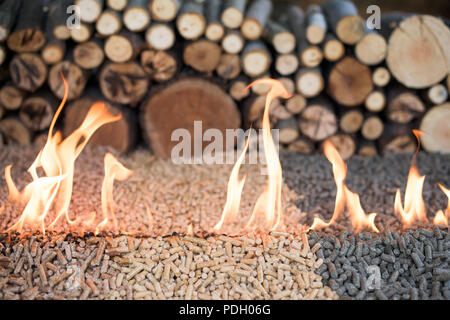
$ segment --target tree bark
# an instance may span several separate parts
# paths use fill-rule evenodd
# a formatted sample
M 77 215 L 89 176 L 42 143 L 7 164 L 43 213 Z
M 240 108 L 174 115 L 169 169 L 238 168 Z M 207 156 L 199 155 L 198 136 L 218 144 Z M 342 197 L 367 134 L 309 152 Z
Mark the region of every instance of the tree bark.
M 17 0 L 4 0 L 0 5 L 0 42 L 4 42 L 8 37 L 13 26 L 16 21 L 21 5 L 21 1 Z

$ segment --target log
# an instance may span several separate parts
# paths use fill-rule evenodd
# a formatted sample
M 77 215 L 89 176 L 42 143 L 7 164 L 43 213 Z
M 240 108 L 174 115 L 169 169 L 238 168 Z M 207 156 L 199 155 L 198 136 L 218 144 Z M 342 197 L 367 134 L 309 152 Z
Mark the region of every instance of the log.
M 140 35 L 136 33 L 127 31 L 123 31 L 119 34 L 110 36 L 105 42 L 104 47 L 104 51 L 107 58 L 112 61 L 118 63 L 123 63 L 131 60 L 138 56 L 140 52 L 143 47 L 143 43 L 142 39 Z
M 107 9 L 101 13 L 100 17 L 96 20 L 96 31 L 102 36 L 107 37 L 117 33 L 121 30 L 122 26 L 122 18 L 119 12 L 109 9 Z
M 47 41 L 41 51 L 41 56 L 44 62 L 48 65 L 52 65 L 62 61 L 65 55 L 66 51 L 66 45 L 65 41 L 56 38 L 53 32 L 53 26 L 49 23 L 47 23 L 46 30 L 46 37 Z
M 103 0 L 75 0 L 74 4 L 78 6 L 79 8 L 79 14 L 80 20 L 86 23 L 93 23 L 97 21 L 102 11 L 103 7 Z
M 107 7 L 113 10 L 118 11 L 123 11 L 126 7 L 128 3 L 128 0 L 106 0 L 106 3 Z
M 423 93 L 424 100 L 433 105 L 438 105 L 444 103 L 448 98 L 448 91 L 446 87 L 442 84 L 438 84 L 426 89 Z
M 450 153 L 450 125 L 448 119 L 450 119 L 450 103 L 448 102 L 432 107 L 425 115 L 422 120 L 420 126 L 420 130 L 424 133 L 421 137 L 422 147 L 429 152 L 438 152 L 446 154 Z
M 251 88 L 251 91 L 256 94 L 259 95 L 266 96 L 269 91 L 270 91 L 271 87 L 269 84 L 261 82 L 262 83 L 254 83 Z M 267 74 L 262 75 L 256 79 L 255 80 L 267 78 L 270 78 L 270 74 L 266 73 Z
M 141 53 L 141 58 L 140 62 L 144 70 L 151 79 L 158 82 L 163 82 L 169 80 L 174 76 L 177 71 L 178 67 L 178 62 L 174 55 L 168 52 L 164 51 L 146 50 Z
M 233 99 L 237 101 L 240 101 L 245 98 L 248 97 L 250 91 L 247 87 L 248 83 L 247 81 L 241 79 L 237 79 L 230 84 L 228 92 Z
M 369 30 L 363 37 L 355 46 L 355 55 L 359 61 L 366 65 L 373 66 L 371 65 L 376 65 L 384 61 L 387 53 L 387 44 L 385 38 L 374 30 Z
M 36 132 L 48 129 L 51 123 L 54 113 L 57 108 L 59 103 L 52 93 L 47 90 L 43 90 L 39 92 L 31 95 L 25 99 L 21 107 L 20 106 L 19 116 L 22 121 L 31 131 Z
M 293 96 L 295 94 L 295 90 L 296 90 L 294 81 L 289 77 L 281 77 L 276 79 L 276 80 L 280 81 L 286 90 L 288 94 L 289 95 Z M 286 99 L 283 100 L 286 101 L 290 98 Z
M 306 37 L 305 14 L 299 6 L 292 5 L 288 10 L 288 19 L 290 30 L 292 30 L 295 36 L 297 45 L 297 52 L 302 66 L 309 67 L 314 67 L 318 66 L 321 62 L 323 58 L 323 54 L 320 48 L 314 45 L 312 45 L 307 41 Z
M 373 141 L 368 141 L 364 139 L 360 139 L 360 140 L 358 143 L 358 155 L 365 157 L 373 157 L 377 155 L 378 153 L 376 145 Z
M 169 22 L 174 20 L 177 15 L 180 5 L 180 0 L 151 0 L 149 4 L 149 9 L 151 13 L 151 16 L 153 20 L 161 22 Z
M 241 61 L 239 55 L 224 53 L 221 57 L 219 63 L 216 68 L 216 73 L 223 79 L 230 80 L 236 78 L 241 72 Z
M 333 35 L 330 33 L 326 35 L 326 36 L 323 43 L 323 54 L 325 59 L 329 61 L 333 62 L 337 61 L 342 58 L 345 53 L 345 48 L 342 42 Z
M 243 22 L 247 0 L 225 0 L 224 5 L 223 12 L 222 10 L 221 20 L 223 24 L 226 28 L 233 29 L 239 28 Z
M 401 123 L 405 124 L 422 115 L 425 110 L 425 106 L 421 99 L 417 96 L 414 92 L 404 88 L 398 87 L 394 87 L 389 91 L 388 96 L 388 102 L 386 111 L 388 119 L 392 121 L 397 123 Z
M 207 129 L 212 128 L 220 130 L 225 137 L 225 129 L 237 129 L 240 125 L 240 114 L 233 100 L 220 87 L 206 80 L 195 78 L 180 79 L 151 93 L 149 99 L 142 104 L 140 110 L 141 114 L 139 118 L 143 129 L 143 134 L 144 138 L 151 147 L 156 156 L 166 158 L 171 157 L 172 150 L 180 141 L 172 141 L 172 135 L 174 130 L 182 128 L 186 129 L 190 132 L 190 137 L 184 137 L 183 139 L 194 137 L 194 120 L 201 120 L 203 133 Z M 182 156 L 179 152 L 173 155 L 172 158 Z M 196 150 L 192 155 L 197 155 L 200 150 Z M 205 141 L 203 148 L 210 143 Z
M 226 53 L 233 54 L 237 54 L 241 52 L 244 47 L 245 43 L 245 41 L 240 32 L 236 31 L 230 31 L 226 33 L 226 34 L 223 38 L 221 43 L 222 47 Z
M 386 103 L 386 98 L 384 94 L 381 90 L 373 90 L 366 98 L 364 104 L 366 109 L 371 112 L 378 112 L 382 111 L 385 107 Z
M 222 0 L 210 0 L 205 2 L 205 13 L 207 24 L 205 32 L 205 36 L 208 40 L 215 41 L 220 41 L 223 37 L 225 33 L 225 29 L 221 23 L 220 18 L 222 6 Z
M 21 1 L 15 0 L 4 0 L 0 5 L 0 42 L 6 41 L 15 22 L 20 9 Z
M 361 133 L 364 138 L 370 141 L 377 140 L 382 134 L 384 129 L 384 125 L 383 122 L 378 116 L 372 115 L 365 119 L 361 129 Z
M 388 69 L 384 67 L 377 67 L 374 71 L 372 75 L 372 79 L 375 86 L 376 85 L 378 87 L 384 87 L 389 83 L 391 79 L 391 75 Z
M 324 99 L 317 98 L 312 100 L 304 111 L 300 114 L 299 121 L 299 127 L 302 134 L 314 141 L 321 141 L 331 136 L 336 133 L 338 127 L 336 117 L 333 111 L 331 103 Z
M 317 67 L 318 68 L 300 68 L 296 75 L 296 87 L 298 92 L 307 98 L 311 98 L 316 96 L 323 90 L 324 86 L 324 80 L 322 76 L 321 70 Z
M 0 104 L 4 109 L 9 110 L 17 110 L 21 105 L 26 96 L 26 92 L 25 91 L 18 88 L 15 85 L 11 84 L 7 84 L 0 88 Z
M 102 48 L 102 43 L 96 40 L 91 40 L 86 42 L 78 44 L 74 47 L 73 53 L 74 61 L 77 65 L 84 69 L 88 70 L 97 68 L 103 63 L 104 57 L 104 52 Z
M 140 32 L 146 29 L 149 25 L 151 20 L 149 11 L 147 5 L 148 0 L 128 0 L 127 6 L 123 14 L 123 23 L 127 29 L 133 32 Z
M 291 53 L 286 53 L 288 54 L 282 54 L 277 56 L 275 62 L 275 70 L 281 75 L 285 76 L 290 75 L 294 73 L 298 70 L 299 64 L 299 63 L 298 59 L 296 55 Z
M 70 35 L 72 40 L 78 43 L 86 42 L 87 41 L 92 37 L 93 33 L 93 25 L 84 23 L 80 23 L 79 27 L 77 28 L 72 28 L 70 31 Z
M 402 124 L 387 122 L 384 129 L 382 136 L 377 140 L 378 147 L 382 155 L 393 153 L 414 153 L 417 147 L 416 139 L 412 133 L 413 125 L 410 123 L 406 124 Z
M 436 84 L 444 79 L 450 71 L 450 37 L 450 30 L 440 19 L 430 16 L 425 15 L 423 16 L 413 16 L 401 22 L 392 34 L 389 40 L 388 47 L 388 52 L 386 60 L 388 66 L 394 77 L 401 83 L 407 87 L 419 89 L 428 87 Z
M 211 72 L 215 70 L 219 63 L 221 58 L 222 51 L 220 46 L 214 42 L 205 39 L 201 39 L 187 44 L 184 50 L 183 55 L 183 60 L 185 64 L 200 72 Z
M 348 160 L 355 153 L 356 149 L 356 143 L 354 139 L 351 135 L 343 133 L 338 133 L 326 139 L 325 141 L 331 142 L 336 148 L 343 160 Z M 323 147 L 324 143 L 322 143 L 321 148 L 323 151 Z
M 296 46 L 296 40 L 294 34 L 288 30 L 288 28 L 277 22 L 270 20 L 266 23 L 266 29 L 264 33 L 264 36 L 267 42 L 271 43 L 276 52 L 280 54 L 285 54 L 293 52 Z
M 267 72 L 270 67 L 271 63 L 271 57 L 270 53 L 268 49 L 262 41 L 255 41 L 247 43 L 242 53 L 242 66 L 244 73 L 250 77 L 257 77 Z
M 261 95 L 254 95 L 246 100 L 243 109 L 243 115 L 244 123 L 245 127 L 249 127 L 257 121 L 262 119 L 265 107 L 266 97 Z M 270 112 L 279 107 L 280 103 L 280 99 L 274 99 L 270 106 Z M 274 124 L 277 119 L 270 117 L 270 119 Z M 255 128 L 259 127 L 255 124 Z
M 176 39 L 175 33 L 173 28 L 170 24 L 166 23 L 152 23 L 150 27 L 147 30 L 145 34 L 145 39 L 150 48 L 158 50 L 167 50 L 173 47 Z
M 14 117 L 10 117 L 4 119 L 0 121 L 0 132 L 2 133 L 4 140 L 7 144 L 17 144 L 23 146 L 29 145 L 31 142 L 31 133 L 29 129 L 23 124 L 19 118 Z
M 48 18 L 48 24 L 52 25 L 53 33 L 54 37 L 59 40 L 66 40 L 70 39 L 71 35 L 70 29 L 68 28 L 67 23 L 69 16 L 67 12 L 68 7 L 73 4 L 73 0 L 62 0 L 58 1 L 52 1 L 49 7 Z
M 84 90 L 88 79 L 88 73 L 84 70 L 74 63 L 68 60 L 65 60 L 61 62 L 52 66 L 49 72 L 48 81 L 49 86 L 51 90 L 59 99 L 63 98 L 65 92 L 65 88 L 61 76 L 61 71 L 64 76 L 68 84 L 69 88 L 68 97 L 68 101 L 78 98 Z
M 81 125 L 87 113 L 93 104 L 98 101 L 103 101 L 109 112 L 115 116 L 121 113 L 122 115 L 121 119 L 115 122 L 107 124 L 98 129 L 90 139 L 89 144 L 96 146 L 109 146 L 122 153 L 126 153 L 134 146 L 137 135 L 137 122 L 136 117 L 132 111 L 126 108 L 118 105 L 112 104 L 102 97 L 100 93 L 96 92 L 89 92 L 82 97 L 72 102 L 66 107 L 63 128 L 63 134 L 66 137 Z
M 306 39 L 312 44 L 320 44 L 324 40 L 327 30 L 327 22 L 324 14 L 321 9 L 320 5 L 314 4 L 310 4 L 307 9 L 306 14 L 306 21 L 305 19 L 306 27 Z
M 176 26 L 178 31 L 183 38 L 189 40 L 195 40 L 202 36 L 205 30 L 206 26 L 206 20 L 203 14 L 203 5 L 192 0 L 186 0 L 181 7 L 178 16 L 176 20 Z
M 360 41 L 365 32 L 365 24 L 363 19 L 358 14 L 357 8 L 351 1 L 341 0 L 331 0 L 322 4 L 322 8 L 332 29 L 339 39 L 346 44 L 353 45 Z
M 270 15 L 272 11 L 273 6 L 271 0 L 254 0 L 248 8 L 241 26 L 241 31 L 244 37 L 249 40 L 255 40 L 259 39 L 262 35 L 265 26 Z
M 9 70 L 10 68 L 10 73 L 13 83 L 19 88 L 27 91 L 34 92 L 43 85 L 47 77 L 47 67 L 38 54 L 30 53 L 22 53 L 14 56 L 10 63 Z
M 290 151 L 291 151 L 302 154 L 311 154 L 315 152 L 315 146 L 313 142 L 307 138 L 305 137 L 299 137 L 293 142 L 289 144 L 288 149 Z
M 277 107 L 270 110 L 270 116 L 275 118 L 277 120 L 277 124 L 280 120 L 286 120 L 294 117 L 293 116 L 289 111 L 288 111 L 284 105 L 280 103 Z M 296 124 L 296 126 L 298 132 L 298 128 Z
M 340 104 L 348 107 L 360 105 L 364 102 L 367 96 L 373 89 L 373 83 L 370 69 L 366 66 L 362 64 L 357 60 L 351 57 L 347 56 L 334 65 L 329 75 L 328 82 L 328 93 Z
M 16 24 L 13 32 L 11 32 L 7 40 L 8 49 L 19 53 L 28 52 L 36 52 L 42 48 L 46 41 L 45 34 L 43 28 L 43 11 L 41 7 L 41 1 L 35 0 L 22 0 L 22 2 Z
M 137 103 L 142 100 L 147 92 L 149 82 L 146 73 L 140 65 L 134 62 L 128 62 L 126 63 L 109 63 L 102 68 L 99 78 L 100 86 L 102 93 L 107 99 L 114 103 L 123 104 L 128 104 L 135 107 Z
M 6 59 L 7 55 L 7 53 L 5 47 L 2 45 L 0 45 L 0 66 L 2 66 Z
M 278 121 L 276 126 L 274 128 L 279 130 L 278 135 L 279 142 L 283 144 L 289 144 L 295 141 L 299 136 L 299 131 L 296 119 L 295 118 L 291 116 L 290 118 Z
M 305 97 L 300 94 L 295 94 L 290 98 L 286 101 L 285 105 L 287 110 L 294 115 L 299 114 L 305 109 L 307 105 L 307 101 Z
M 363 113 L 359 110 L 355 109 L 357 110 L 350 110 L 343 113 L 340 119 L 339 124 L 340 129 L 345 133 L 355 133 L 359 131 L 363 125 L 364 117 Z

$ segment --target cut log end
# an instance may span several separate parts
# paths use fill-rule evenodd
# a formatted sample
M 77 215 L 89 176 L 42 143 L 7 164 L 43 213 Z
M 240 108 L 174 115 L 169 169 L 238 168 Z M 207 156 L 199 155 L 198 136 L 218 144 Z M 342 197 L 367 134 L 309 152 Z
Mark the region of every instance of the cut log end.
M 379 117 L 375 116 L 371 116 L 364 121 L 361 131 L 362 136 L 365 138 L 370 141 L 378 139 L 382 134 L 384 129 L 384 125 L 382 121 Z
M 404 124 L 409 122 L 420 115 L 425 111 L 425 106 L 421 99 L 413 92 L 407 90 L 403 90 L 398 93 L 392 93 L 392 97 L 389 102 L 387 106 L 387 115 L 388 119 L 394 122 Z
M 177 2 L 176 0 L 153 0 L 149 5 L 150 10 L 152 18 L 156 21 L 167 22 L 174 20 L 176 16 L 178 11 L 178 7 Z
M 7 118 L 0 121 L 0 131 L 3 135 L 4 140 L 8 144 L 17 144 L 23 146 L 29 145 L 31 142 L 31 133 L 29 129 L 17 118 Z
M 309 47 L 302 51 L 300 56 L 300 60 L 301 60 L 303 66 L 310 67 L 314 67 L 319 66 L 323 59 L 323 53 L 321 49 L 319 47 L 315 46 L 309 46 Z
M 81 43 L 87 41 L 88 41 L 92 34 L 92 29 L 90 25 L 85 24 L 81 23 L 77 28 L 73 28 L 70 30 L 71 38 L 76 42 Z
M 55 64 L 63 60 L 65 53 L 64 47 L 61 46 L 56 44 L 49 44 L 44 47 L 41 52 L 41 56 L 43 60 L 46 64 L 51 65 Z
M 241 31 L 244 37 L 249 40 L 255 40 L 260 38 L 262 34 L 263 30 L 263 27 L 257 19 L 251 18 L 245 18 L 241 26 Z
M 364 36 L 355 46 L 355 54 L 358 59 L 363 63 L 367 65 L 376 65 L 380 63 L 385 59 L 387 52 L 387 45 L 386 41 L 383 36 L 376 33 L 369 33 Z
M 225 30 L 223 26 L 219 23 L 218 23 L 212 22 L 214 23 L 209 23 L 206 28 L 205 35 L 205 36 L 208 40 L 215 41 L 220 41 L 223 37 L 225 33 Z
M 281 54 L 285 54 L 290 53 L 294 50 L 296 45 L 296 41 L 295 36 L 290 32 L 286 31 L 284 32 L 280 32 L 274 35 L 272 40 L 272 44 L 277 52 Z
M 330 39 L 325 42 L 323 46 L 323 54 L 326 60 L 334 62 L 335 61 L 339 60 L 343 56 L 345 52 L 345 48 L 342 42 L 337 39 Z
M 132 58 L 134 50 L 132 45 L 128 38 L 124 36 L 120 35 L 111 35 L 105 42 L 104 48 L 105 54 L 111 61 L 119 63 L 126 62 Z
M 352 110 L 343 114 L 340 120 L 340 121 L 339 125 L 342 131 L 346 133 L 355 133 L 359 131 L 363 123 L 364 119 L 364 117 L 362 113 L 358 110 Z
M 102 2 L 94 0 L 78 0 L 74 3 L 79 7 L 80 19 L 82 21 L 88 23 L 92 23 L 96 21 L 99 17 L 102 11 L 102 7 L 103 1 Z
M 60 26 L 55 26 L 53 30 L 53 35 L 54 35 L 56 39 L 62 40 L 66 40 L 70 39 L 71 35 L 71 32 L 69 28 L 65 25 L 58 25 Z
M 337 130 L 337 123 L 335 114 L 329 108 L 325 107 L 321 104 L 313 103 L 305 109 L 301 114 L 299 120 L 299 127 L 302 133 L 309 138 L 314 141 L 321 141 L 329 137 L 334 134 Z
M 250 91 L 247 87 L 248 83 L 244 81 L 237 80 L 232 83 L 229 89 L 229 93 L 232 98 L 237 101 L 240 101 L 245 98 L 248 97 Z
M 382 111 L 385 107 L 386 103 L 386 98 L 382 91 L 378 91 L 380 90 L 375 90 L 370 93 L 367 97 L 365 101 L 365 108 L 370 111 L 373 112 L 378 112 Z
M 233 7 L 229 7 L 223 11 L 221 18 L 222 23 L 228 28 L 231 29 L 235 29 L 240 27 L 244 19 L 243 14 L 239 9 Z
M 326 30 L 320 26 L 318 25 L 311 25 L 306 28 L 306 37 L 311 44 L 320 44 L 324 39 L 326 34 Z
M 14 56 L 10 64 L 10 71 L 11 77 L 15 85 L 19 88 L 28 91 L 34 92 L 43 85 L 47 76 L 47 67 L 40 57 L 38 55 L 30 53 L 22 53 Z
M 174 56 L 164 51 L 146 50 L 141 53 L 141 64 L 145 72 L 149 75 L 151 79 L 156 81 L 161 82 L 169 80 L 174 76 L 177 71 L 177 61 Z
M 299 114 L 306 108 L 307 102 L 306 98 L 303 96 L 299 94 L 295 94 L 295 95 L 288 99 L 285 104 L 288 111 L 293 114 Z
M 294 54 L 282 54 L 277 56 L 275 63 L 275 68 L 276 70 L 279 74 L 284 76 L 293 74 L 298 68 L 299 66 L 299 62 L 297 56 Z
M 152 48 L 158 50 L 166 50 L 171 49 L 175 42 L 175 34 L 173 30 L 169 25 L 163 24 L 154 24 L 147 29 L 145 36 L 146 41 L 150 46 Z
M 186 12 L 179 16 L 176 21 L 176 25 L 179 32 L 182 37 L 189 40 L 194 40 L 200 37 L 204 32 L 206 27 L 206 23 L 205 19 L 203 15 L 197 12 Z
M 432 152 L 450 153 L 450 104 L 449 102 L 433 107 L 426 113 L 421 122 L 420 129 L 424 133 L 421 137 L 422 146 L 426 150 Z
M 123 17 L 123 22 L 127 29 L 133 32 L 139 32 L 143 31 L 147 28 L 150 23 L 150 16 L 149 12 L 145 9 L 141 7 L 130 7 L 125 10 Z
M 107 2 L 106 2 L 108 7 L 116 11 L 122 11 L 126 8 L 128 1 L 129 0 L 107 0 Z
M 232 54 L 237 54 L 241 52 L 244 46 L 245 42 L 242 36 L 237 32 L 230 32 L 226 34 L 222 40 L 222 46 L 225 52 Z
M 48 81 L 49 86 L 54 94 L 59 98 L 62 99 L 65 93 L 65 89 L 61 75 L 61 71 L 64 76 L 67 82 L 70 89 L 68 93 L 68 100 L 74 99 L 79 97 L 84 90 L 86 84 L 88 79 L 87 74 L 79 67 L 75 64 L 69 61 L 63 61 L 51 67 L 49 74 Z
M 430 102 L 430 103 L 434 105 L 438 105 L 444 103 L 448 98 L 448 92 L 447 88 L 443 85 L 442 84 L 438 84 L 433 86 L 426 91 L 426 100 Z
M 202 131 L 212 128 L 220 130 L 224 134 L 226 129 L 234 129 L 240 127 L 240 115 L 236 106 L 232 99 L 216 85 L 206 80 L 194 78 L 188 78 L 176 81 L 156 92 L 140 107 L 142 113 L 140 117 L 144 137 L 151 146 L 155 155 L 162 157 L 170 157 L 173 151 L 175 157 L 188 156 L 187 152 L 192 155 L 191 151 L 192 143 L 191 139 L 194 133 L 194 121 L 202 120 Z M 175 142 L 172 136 L 176 129 L 180 130 L 180 128 L 186 129 L 191 135 L 176 138 Z M 187 144 L 187 150 L 180 150 L 180 146 Z
M 289 144 L 288 149 L 290 151 L 291 151 L 302 154 L 311 154 L 315 151 L 315 147 L 313 143 L 309 140 L 303 137 L 301 137 Z
M 114 12 L 108 11 L 104 11 L 99 18 L 96 23 L 96 29 L 99 34 L 103 36 L 109 36 L 115 34 L 119 32 L 122 26 L 122 22 L 119 15 Z
M 331 142 L 336 148 L 343 160 L 348 160 L 355 153 L 356 149 L 356 145 L 355 141 L 350 135 L 342 133 L 339 133 L 332 136 L 325 140 L 326 141 Z
M 307 98 L 315 97 L 323 90 L 324 86 L 324 81 L 322 76 L 320 70 L 312 69 L 311 70 L 305 69 L 300 69 L 297 76 L 296 85 L 298 92 Z
M 44 32 L 40 28 L 34 27 L 36 28 L 28 28 L 19 30 L 11 33 L 7 40 L 7 44 L 9 49 L 16 52 L 20 53 L 27 52 L 35 52 L 39 50 L 45 45 L 46 39 Z
M 291 116 L 290 118 L 279 120 L 275 128 L 279 130 L 278 133 L 278 138 L 280 143 L 285 144 L 289 144 L 295 141 L 299 136 L 299 131 L 296 120 Z
M 6 109 L 9 110 L 16 110 L 21 106 L 23 101 L 25 97 L 25 92 L 12 85 L 4 85 L 0 90 L 0 105 Z
M 372 78 L 375 85 L 379 87 L 384 87 L 390 82 L 391 76 L 391 75 L 388 69 L 384 67 L 379 67 L 375 69 L 372 75 Z
M 97 42 L 93 41 L 87 41 L 89 42 L 82 43 L 75 46 L 73 53 L 75 63 L 84 69 L 93 69 L 99 67 L 102 63 L 104 59 L 104 51 Z
M 39 96 L 32 96 L 26 99 L 23 103 L 20 109 L 19 116 L 23 123 L 31 130 L 35 132 L 44 130 L 49 128 L 53 117 L 53 113 L 57 106 L 57 100 L 52 96 Z
M 338 23 L 336 27 L 336 34 L 341 41 L 348 45 L 354 45 L 364 37 L 365 31 L 365 23 L 361 16 L 355 15 L 350 15 L 342 18 Z
M 239 56 L 238 55 L 230 54 L 223 54 L 220 59 L 219 63 L 216 69 L 216 72 L 221 78 L 229 80 L 235 78 L 240 74 L 241 70 L 241 61 Z
M 183 59 L 185 64 L 200 72 L 210 72 L 214 71 L 220 62 L 221 56 L 222 51 L 219 45 L 214 42 L 207 40 L 199 40 L 191 43 L 187 45 L 183 53 Z

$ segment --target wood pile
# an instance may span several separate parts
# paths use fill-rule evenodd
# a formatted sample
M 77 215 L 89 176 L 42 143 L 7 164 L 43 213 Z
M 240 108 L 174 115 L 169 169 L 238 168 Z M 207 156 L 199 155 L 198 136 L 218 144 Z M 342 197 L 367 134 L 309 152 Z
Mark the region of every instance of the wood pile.
M 171 134 L 175 128 L 185 128 L 193 132 L 193 120 L 203 120 L 203 129 L 216 128 L 260 127 L 268 86 L 258 85 L 245 89 L 252 80 L 268 76 L 282 81 L 293 97 L 275 100 L 271 108 L 273 128 L 279 129 L 280 142 L 284 148 L 308 155 L 320 150 L 324 141 L 331 140 L 345 159 L 355 154 L 370 156 L 392 152 L 410 152 L 417 147 L 411 131 L 415 127 L 423 130 L 423 148 L 429 151 L 450 152 L 450 130 L 448 94 L 450 83 L 450 30 L 442 20 L 436 17 L 397 13 L 384 14 L 381 18 L 381 30 L 370 30 L 352 2 L 344 0 L 329 0 L 321 5 L 276 7 L 270 0 L 4 0 L 0 4 L 0 143 L 18 143 L 24 145 L 39 141 L 50 125 L 52 116 L 64 94 L 61 71 L 69 83 L 68 105 L 60 125 L 65 134 L 76 128 L 93 100 L 104 100 L 113 113 L 123 112 L 122 121 L 107 126 L 95 136 L 92 143 L 111 145 L 123 153 L 132 150 L 140 140 L 146 141 L 158 156 L 170 156 Z

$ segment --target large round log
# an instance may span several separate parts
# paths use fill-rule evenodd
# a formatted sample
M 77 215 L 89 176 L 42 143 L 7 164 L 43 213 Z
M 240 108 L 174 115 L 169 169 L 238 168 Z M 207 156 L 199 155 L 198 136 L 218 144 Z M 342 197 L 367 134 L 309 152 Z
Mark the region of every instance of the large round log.
M 225 137 L 225 129 L 237 129 L 240 125 L 240 115 L 236 106 L 231 97 L 227 94 L 218 86 L 208 81 L 197 78 L 180 79 L 168 85 L 155 90 L 145 102 L 141 105 L 140 112 L 141 112 L 140 119 L 144 138 L 149 144 L 156 155 L 162 157 L 170 157 L 173 147 L 181 141 L 171 141 L 172 134 L 174 130 L 183 128 L 189 130 L 191 141 L 188 142 L 193 146 L 194 130 L 194 121 L 202 121 L 202 137 L 204 131 L 210 128 L 219 129 Z
M 439 19 L 435 17 L 425 15 L 423 16 L 413 16 L 401 22 L 391 35 L 388 45 L 387 64 L 394 77 L 401 83 L 410 88 L 426 88 L 439 82 L 445 78 L 450 70 L 450 33 L 450 29 Z
M 435 152 L 450 153 L 450 103 L 448 102 L 441 105 L 433 107 L 426 113 L 421 122 L 420 129 L 424 133 L 421 137 L 421 141 L 424 149 L 431 152 Z

